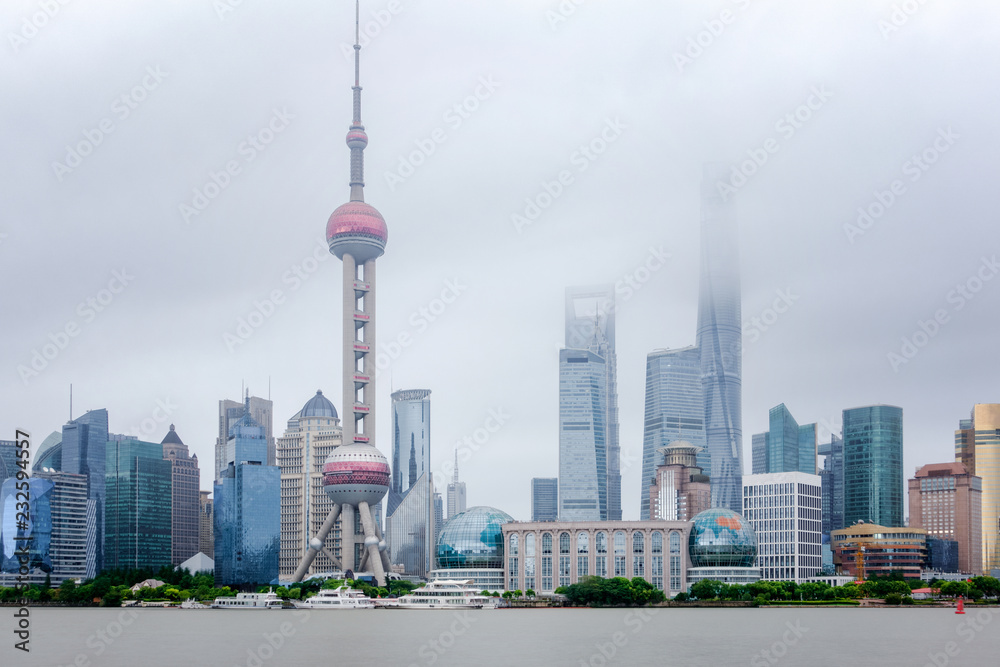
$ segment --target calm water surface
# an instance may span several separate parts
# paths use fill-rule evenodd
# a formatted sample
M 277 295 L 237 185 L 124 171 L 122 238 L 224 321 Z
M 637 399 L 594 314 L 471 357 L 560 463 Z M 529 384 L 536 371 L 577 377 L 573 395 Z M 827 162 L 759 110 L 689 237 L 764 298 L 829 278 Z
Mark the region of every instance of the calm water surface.
M 253 667 L 351 665 L 445 666 L 450 665 L 833 665 L 934 665 L 1000 666 L 1000 608 L 973 610 L 961 617 L 949 609 L 839 609 L 829 608 L 602 610 L 587 609 L 435 611 L 381 610 L 343 611 L 120 609 L 31 609 L 31 654 L 13 650 L 11 607 L 3 608 L 1 665 L 157 666 L 206 665 Z

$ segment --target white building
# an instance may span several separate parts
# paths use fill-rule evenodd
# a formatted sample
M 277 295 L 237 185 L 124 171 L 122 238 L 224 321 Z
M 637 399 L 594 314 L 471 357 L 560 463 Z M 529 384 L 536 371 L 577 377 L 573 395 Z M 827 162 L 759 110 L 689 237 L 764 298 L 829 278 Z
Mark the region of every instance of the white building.
M 800 472 L 786 472 L 749 475 L 743 476 L 743 517 L 751 523 L 757 538 L 758 552 L 756 564 L 761 569 L 762 579 L 802 582 L 817 575 L 822 570 L 822 503 L 821 480 L 819 476 Z

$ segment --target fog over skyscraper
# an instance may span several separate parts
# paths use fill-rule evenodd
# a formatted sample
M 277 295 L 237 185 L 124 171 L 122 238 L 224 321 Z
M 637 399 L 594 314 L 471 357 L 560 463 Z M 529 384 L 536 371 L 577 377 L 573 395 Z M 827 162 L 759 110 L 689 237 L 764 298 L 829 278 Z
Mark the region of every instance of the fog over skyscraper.
M 741 342 L 741 291 L 738 230 L 730 196 L 721 193 L 716 184 L 725 182 L 729 174 L 729 165 L 714 163 L 705 165 L 701 190 L 701 270 L 696 347 L 700 349 L 702 382 L 705 410 L 706 443 L 711 462 L 712 507 L 723 507 L 738 513 L 742 511 L 742 491 Z

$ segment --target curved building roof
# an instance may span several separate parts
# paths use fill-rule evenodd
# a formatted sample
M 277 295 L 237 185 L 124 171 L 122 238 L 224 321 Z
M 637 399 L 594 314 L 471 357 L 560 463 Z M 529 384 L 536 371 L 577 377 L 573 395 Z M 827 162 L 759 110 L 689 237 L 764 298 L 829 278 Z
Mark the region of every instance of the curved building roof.
M 511 516 L 500 510 L 486 506 L 476 506 L 454 516 L 445 522 L 437 542 L 437 553 L 438 567 L 443 569 L 464 568 L 503 568 L 503 549 L 502 524 L 513 521 Z
M 315 417 L 338 418 L 338 414 L 336 409 L 332 402 L 324 396 L 322 390 L 317 390 L 316 395 L 311 398 L 303 407 L 297 417 L 302 418 Z
M 57 430 L 45 438 L 39 447 L 34 457 L 33 470 L 40 470 L 43 468 L 50 468 L 56 470 L 61 470 L 62 465 L 62 433 Z

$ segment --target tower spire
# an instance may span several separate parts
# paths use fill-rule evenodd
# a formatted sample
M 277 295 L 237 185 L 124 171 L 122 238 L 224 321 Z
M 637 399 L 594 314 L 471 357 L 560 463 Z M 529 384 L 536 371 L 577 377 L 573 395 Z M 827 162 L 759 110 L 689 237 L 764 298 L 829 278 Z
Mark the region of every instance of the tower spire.
M 458 450 L 456 446 L 455 453 L 455 460 L 453 476 L 453 483 L 458 483 L 459 480 L 458 475 Z
M 347 136 L 347 144 L 351 150 L 351 192 L 350 201 L 364 202 L 363 190 L 364 186 L 364 169 L 363 152 L 367 144 L 368 140 L 361 117 L 360 55 L 361 48 L 360 41 L 360 0 L 356 0 L 356 40 L 354 45 L 355 55 L 355 82 L 353 88 L 353 121 Z

